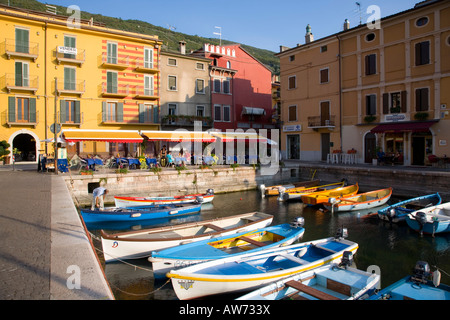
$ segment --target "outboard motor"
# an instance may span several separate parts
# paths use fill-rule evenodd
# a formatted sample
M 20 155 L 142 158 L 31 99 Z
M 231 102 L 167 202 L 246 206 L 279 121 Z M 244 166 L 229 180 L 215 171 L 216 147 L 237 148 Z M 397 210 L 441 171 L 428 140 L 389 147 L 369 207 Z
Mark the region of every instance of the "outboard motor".
M 417 211 L 414 217 L 414 218 L 418 223 L 420 227 L 419 226 L 419 231 L 422 236 L 423 232 L 423 228 L 427 222 L 427 220 L 426 213 L 419 211 L 418 213 Z
M 278 201 L 283 202 L 287 200 L 287 194 L 285 197 L 285 189 L 284 187 L 280 187 L 279 190 L 279 195 L 277 199 Z
M 259 189 L 261 193 L 261 197 L 264 198 L 265 196 L 265 188 L 266 188 L 264 184 L 260 184 L 262 185 L 259 185 Z
M 203 203 L 204 199 L 203 196 L 196 196 L 196 202 L 199 203 Z
M 417 262 L 413 270 L 413 274 L 411 278 L 411 280 L 415 282 L 416 283 L 425 283 L 427 282 L 427 278 L 431 275 L 430 271 L 430 267 L 428 263 L 424 261 L 417 261 Z
M 291 221 L 291 226 L 295 228 L 303 227 L 303 226 L 305 223 L 305 221 L 303 217 L 297 217 L 297 219 L 296 217 L 292 223 Z
M 342 228 L 339 229 L 336 234 L 335 238 L 338 239 L 344 239 L 348 237 L 348 232 L 347 228 L 342 227 Z
M 393 218 L 396 216 L 396 212 L 394 208 L 391 208 L 393 209 L 387 211 L 386 214 L 386 215 L 388 218 L 389 222 L 392 222 Z
M 214 194 L 214 190 L 212 189 L 207 189 L 206 193 L 209 195 Z
M 350 251 L 344 251 L 343 256 L 339 265 L 337 266 L 345 268 L 350 267 L 353 262 L 353 253 Z

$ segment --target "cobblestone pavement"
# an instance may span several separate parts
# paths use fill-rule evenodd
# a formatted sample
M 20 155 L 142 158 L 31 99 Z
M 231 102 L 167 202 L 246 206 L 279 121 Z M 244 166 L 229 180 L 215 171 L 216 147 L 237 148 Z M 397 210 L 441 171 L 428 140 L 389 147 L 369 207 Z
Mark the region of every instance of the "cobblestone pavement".
M 0 247 L 0 299 L 7 300 L 46 300 L 50 298 L 50 288 L 51 236 L 50 228 L 51 218 L 51 176 L 33 171 L 0 171 L 0 235 L 2 239 Z

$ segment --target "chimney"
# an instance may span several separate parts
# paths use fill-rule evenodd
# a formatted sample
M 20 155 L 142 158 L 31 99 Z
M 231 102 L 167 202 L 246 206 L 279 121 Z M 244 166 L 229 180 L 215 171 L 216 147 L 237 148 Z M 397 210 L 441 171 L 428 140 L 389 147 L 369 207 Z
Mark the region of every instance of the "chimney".
M 315 40 L 314 39 L 312 32 L 311 34 L 311 26 L 308 24 L 306 28 L 305 42 L 308 43 L 309 43 Z
M 290 47 L 280 45 L 280 53 L 285 51 L 291 48 L 288 48 Z
M 181 54 L 185 55 L 186 53 L 186 42 L 184 41 L 179 41 L 179 49 Z
M 350 30 L 350 24 L 348 20 L 349 19 L 345 19 L 344 26 L 344 31 L 348 30 L 349 28 Z

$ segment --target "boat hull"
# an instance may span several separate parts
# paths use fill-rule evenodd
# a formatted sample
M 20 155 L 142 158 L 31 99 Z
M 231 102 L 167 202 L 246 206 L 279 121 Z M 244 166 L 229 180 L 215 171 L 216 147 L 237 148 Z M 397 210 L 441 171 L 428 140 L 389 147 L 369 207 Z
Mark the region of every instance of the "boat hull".
M 178 298 L 183 300 L 199 298 L 204 296 L 236 292 L 250 291 L 286 277 L 313 269 L 329 263 L 336 262 L 342 258 L 344 251 L 350 251 L 354 254 L 358 248 L 357 244 L 343 239 L 339 240 L 329 238 L 306 243 L 302 243 L 280 248 L 271 249 L 255 254 L 248 254 L 241 257 L 235 257 L 216 260 L 203 263 L 178 270 L 172 270 L 166 275 L 171 279 L 174 290 Z M 329 245 L 340 247 L 340 250 L 329 250 Z M 296 256 L 300 256 L 299 262 L 295 262 Z M 273 269 L 264 269 L 265 264 Z M 289 254 L 291 259 L 282 258 Z M 324 251 L 319 256 L 318 251 Z M 282 267 L 284 262 L 286 267 Z M 278 260 L 279 256 L 283 259 Z
M 300 187 L 306 188 L 311 187 L 318 186 L 320 182 L 320 180 L 313 180 L 311 181 L 306 181 L 285 185 L 278 185 L 266 187 L 262 185 L 260 187 L 262 194 L 266 196 L 277 196 L 280 194 L 280 190 L 287 190 L 297 188 L 302 188 Z
M 272 248 L 290 245 L 302 237 L 304 233 L 305 229 L 300 227 L 293 227 L 288 224 L 279 225 L 255 230 L 249 232 L 237 233 L 231 236 L 220 237 L 189 244 L 152 253 L 148 260 L 152 263 L 152 267 L 155 278 L 165 278 L 167 272 L 204 262 L 233 256 L 236 257 L 252 252 L 258 252 Z M 263 246 L 253 246 L 246 241 L 238 238 L 244 237 L 254 239 L 258 239 L 258 237 L 263 237 L 268 235 L 273 236 L 274 240 Z
M 365 193 L 359 195 L 344 197 L 337 200 L 337 204 L 326 203 L 324 206 L 327 210 L 334 212 L 345 212 L 370 209 L 384 205 L 388 202 L 392 195 L 392 188 L 387 188 Z
M 310 205 L 317 205 L 325 203 L 331 198 L 338 198 L 346 196 L 351 196 L 357 193 L 359 189 L 358 184 L 354 184 L 356 185 L 347 186 L 327 191 L 323 191 L 314 193 L 307 195 L 301 197 L 303 203 Z
M 410 213 L 406 216 L 406 221 L 408 226 L 415 231 L 422 233 L 429 234 L 446 233 L 450 232 L 450 202 L 426 208 Z M 422 215 L 423 219 L 420 219 Z
M 228 217 L 178 225 L 150 229 L 142 231 L 135 231 L 109 235 L 101 229 L 101 236 L 102 245 L 105 261 L 107 262 L 119 259 L 136 259 L 149 257 L 152 251 L 161 250 L 189 243 L 205 240 L 214 237 L 225 236 L 240 232 L 244 232 L 266 227 L 271 224 L 274 216 L 263 213 L 256 212 Z M 210 227 L 216 227 L 214 230 Z M 215 229 L 224 229 L 217 231 Z
M 140 206 L 156 205 L 161 204 L 178 204 L 199 202 L 202 203 L 207 203 L 212 202 L 214 198 L 214 194 L 195 194 L 191 195 L 182 196 L 166 197 L 123 197 L 115 196 L 114 199 L 116 207 L 125 208 Z
M 301 200 L 302 196 L 311 194 L 317 192 L 330 190 L 340 188 L 338 187 L 343 187 L 345 183 L 343 182 L 339 182 L 337 183 L 336 183 L 325 185 L 308 188 L 295 188 L 284 191 L 280 191 L 280 193 L 277 199 L 281 202 L 292 200 Z

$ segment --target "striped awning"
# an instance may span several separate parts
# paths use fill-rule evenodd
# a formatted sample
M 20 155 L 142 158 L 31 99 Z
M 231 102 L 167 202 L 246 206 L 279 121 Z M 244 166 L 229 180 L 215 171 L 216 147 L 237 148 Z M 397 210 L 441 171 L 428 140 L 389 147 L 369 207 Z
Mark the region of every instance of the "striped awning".
M 139 131 L 135 130 L 86 130 L 66 129 L 68 130 L 63 130 L 62 134 L 65 140 L 69 142 L 90 141 L 116 142 L 117 143 L 141 143 L 144 139 L 139 133 Z
M 141 135 L 146 137 L 150 140 L 156 141 L 161 140 L 173 142 L 199 141 L 204 142 L 213 142 L 217 139 L 210 134 L 206 132 L 194 131 L 141 131 Z

